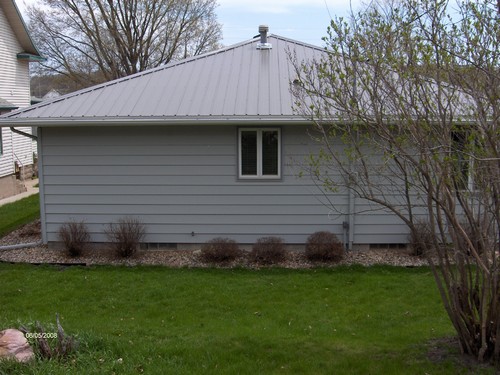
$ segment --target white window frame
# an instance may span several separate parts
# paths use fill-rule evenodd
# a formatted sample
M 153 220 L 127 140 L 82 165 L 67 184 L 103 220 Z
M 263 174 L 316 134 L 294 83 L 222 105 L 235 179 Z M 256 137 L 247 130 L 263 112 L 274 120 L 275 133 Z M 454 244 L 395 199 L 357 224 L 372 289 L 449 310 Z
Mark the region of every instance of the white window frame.
M 247 127 L 243 128 L 238 128 L 238 178 L 245 180 L 276 180 L 281 179 L 281 133 L 281 129 L 276 127 Z M 262 134 L 266 131 L 276 131 L 278 135 L 278 157 L 277 164 L 278 173 L 275 175 L 263 175 L 263 171 L 262 164 L 263 158 L 262 151 L 263 153 L 262 144 Z M 243 175 L 242 170 L 243 169 L 242 162 L 242 143 L 241 145 L 242 137 L 242 131 L 253 131 L 257 132 L 257 175 Z

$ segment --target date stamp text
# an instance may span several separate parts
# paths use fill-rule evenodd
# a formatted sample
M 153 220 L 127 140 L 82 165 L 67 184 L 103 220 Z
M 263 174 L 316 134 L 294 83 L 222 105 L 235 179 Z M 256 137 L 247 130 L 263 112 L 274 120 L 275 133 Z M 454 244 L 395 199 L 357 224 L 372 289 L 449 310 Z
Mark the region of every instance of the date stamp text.
M 45 332 L 41 333 L 35 332 L 26 332 L 25 335 L 26 339 L 56 339 L 57 337 L 57 333 L 55 332 Z

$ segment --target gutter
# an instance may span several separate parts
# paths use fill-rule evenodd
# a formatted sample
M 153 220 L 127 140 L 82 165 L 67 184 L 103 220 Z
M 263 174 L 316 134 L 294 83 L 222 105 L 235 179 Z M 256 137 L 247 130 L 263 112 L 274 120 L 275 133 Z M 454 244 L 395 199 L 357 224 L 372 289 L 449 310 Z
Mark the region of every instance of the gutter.
M 145 126 L 194 125 L 228 125 L 239 125 L 251 123 L 267 124 L 278 125 L 276 124 L 299 125 L 311 125 L 311 121 L 306 119 L 289 116 L 241 116 L 201 116 L 197 117 L 181 116 L 157 117 L 138 116 L 120 117 L 104 117 L 62 118 L 4 118 L 0 118 L 0 127 L 2 127 L 2 122 L 7 123 L 6 126 L 25 126 L 30 127 L 89 126 L 133 126 L 138 125 Z

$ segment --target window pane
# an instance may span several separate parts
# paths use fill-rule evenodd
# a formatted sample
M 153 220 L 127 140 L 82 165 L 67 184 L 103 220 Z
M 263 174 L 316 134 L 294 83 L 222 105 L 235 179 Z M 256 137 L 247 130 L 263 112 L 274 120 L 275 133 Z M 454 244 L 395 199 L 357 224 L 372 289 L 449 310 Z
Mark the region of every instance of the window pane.
M 278 131 L 262 131 L 262 171 L 263 175 L 278 175 L 278 139 Z
M 257 175 L 257 131 L 241 131 L 241 165 L 242 175 Z

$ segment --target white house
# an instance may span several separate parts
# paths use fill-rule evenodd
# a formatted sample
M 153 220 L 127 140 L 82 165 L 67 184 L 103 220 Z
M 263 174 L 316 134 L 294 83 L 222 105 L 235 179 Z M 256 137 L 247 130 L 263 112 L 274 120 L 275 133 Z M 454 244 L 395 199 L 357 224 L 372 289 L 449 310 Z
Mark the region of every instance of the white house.
M 43 60 L 30 38 L 26 26 L 16 5 L 13 0 L 0 0 L 0 114 L 19 108 L 30 106 L 30 95 L 29 62 Z M 15 194 L 25 187 L 17 181 L 16 177 L 21 180 L 32 175 L 33 167 L 33 153 L 36 152 L 36 147 L 30 138 L 12 131 L 8 128 L 1 128 L 0 137 L 0 198 Z M 24 133 L 31 134 L 31 127 L 20 127 L 17 129 Z
M 311 59 L 324 53 L 323 49 L 271 34 L 262 29 L 262 40 L 257 38 L 216 51 L 184 60 L 59 97 L 51 102 L 46 102 L 2 116 L 0 127 L 38 126 L 40 194 L 43 241 L 57 242 L 59 226 L 71 220 L 84 220 L 90 229 L 93 242 L 105 242 L 104 225 L 125 216 L 138 217 L 147 227 L 146 243 L 168 247 L 198 244 L 219 236 L 232 238 L 242 244 L 251 243 L 264 236 L 280 236 L 289 244 L 304 244 L 311 233 L 322 230 L 332 231 L 351 246 L 375 244 L 397 244 L 407 242 L 407 227 L 394 216 L 382 210 L 361 214 L 365 204 L 346 192 L 326 194 L 306 173 L 301 177 L 305 158 L 318 147 L 308 134 L 311 124 L 294 112 L 290 83 L 296 78 L 289 57 L 290 51 L 300 59 Z

